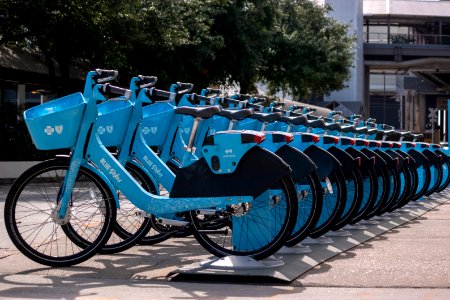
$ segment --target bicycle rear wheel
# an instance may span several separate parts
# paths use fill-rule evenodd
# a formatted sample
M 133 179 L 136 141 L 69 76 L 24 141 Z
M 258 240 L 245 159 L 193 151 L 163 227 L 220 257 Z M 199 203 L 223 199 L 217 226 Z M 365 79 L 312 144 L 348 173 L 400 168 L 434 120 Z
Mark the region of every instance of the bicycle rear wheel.
M 202 210 L 190 211 L 189 216 L 193 229 L 193 233 L 198 242 L 208 251 L 218 257 L 231 255 L 240 256 L 249 256 L 258 260 L 266 258 L 278 251 L 284 244 L 286 239 L 291 233 L 297 218 L 297 201 L 295 186 L 290 176 L 284 176 L 277 184 L 271 187 L 249 203 L 230 206 L 221 210 L 215 208 L 222 221 L 221 226 L 215 229 L 209 225 L 208 216 Z M 217 223 L 217 217 L 212 219 Z
M 80 167 L 75 185 L 72 191 L 68 214 L 62 225 L 57 224 L 52 215 L 58 203 L 58 198 L 69 164 L 67 160 L 53 159 L 38 164 L 29 169 L 14 182 L 6 198 L 4 215 L 6 228 L 9 236 L 17 249 L 30 259 L 41 264 L 57 267 L 71 266 L 82 262 L 92 257 L 106 242 L 111 234 L 116 216 L 116 204 L 112 193 L 106 184 L 95 173 L 84 167 Z M 65 234 L 65 230 L 69 227 L 90 244 L 81 247 Z
M 323 194 L 319 177 L 316 171 L 308 174 L 304 180 L 298 184 L 296 184 L 298 201 L 299 201 L 297 219 L 296 224 L 292 233 L 286 241 L 285 245 L 289 247 L 297 244 L 307 237 L 310 231 L 316 224 L 320 216 L 323 204 Z
M 347 195 L 347 189 L 343 172 L 339 168 L 328 177 L 322 180 L 322 191 L 324 192 L 323 201 L 323 208 L 319 220 L 309 236 L 313 238 L 317 238 L 330 230 L 335 225 L 345 208 Z

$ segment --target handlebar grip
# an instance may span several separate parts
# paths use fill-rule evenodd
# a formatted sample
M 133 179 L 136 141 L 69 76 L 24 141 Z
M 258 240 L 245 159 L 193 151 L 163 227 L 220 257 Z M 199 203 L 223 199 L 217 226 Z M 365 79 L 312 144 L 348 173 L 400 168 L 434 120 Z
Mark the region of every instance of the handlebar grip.
M 218 89 L 208 88 L 207 87 L 208 93 L 215 94 L 219 95 L 222 94 L 222 90 Z
M 153 101 L 162 101 L 171 100 L 172 96 L 173 98 L 174 93 L 173 93 L 166 91 L 153 88 L 151 88 L 146 90 L 146 95 Z M 155 99 L 150 97 L 153 97 L 151 96 L 165 98 L 163 99 Z
M 138 77 L 140 80 L 140 82 L 138 82 L 139 88 L 142 88 L 151 87 L 155 85 L 158 79 L 156 76 L 150 76 L 138 75 Z
M 259 97 L 253 97 L 252 99 L 251 97 L 251 102 L 255 104 L 258 103 L 264 102 L 266 99 L 267 98 Z
M 284 105 L 284 103 L 273 103 L 271 106 L 275 108 L 278 107 L 283 107 Z
M 108 83 L 107 83 L 103 85 L 101 90 L 103 94 L 112 94 L 124 96 L 127 100 L 129 99 L 131 95 L 131 91 L 128 89 L 123 88 L 115 86 L 113 86 Z
M 194 86 L 192 83 L 187 83 L 177 82 L 178 88 L 176 90 L 177 94 L 182 94 L 191 92 Z
M 200 95 L 193 93 L 195 94 L 191 94 L 191 99 L 197 101 L 203 101 L 207 103 L 211 104 L 211 100 L 214 98 Z
M 331 114 L 333 116 L 337 115 L 341 115 L 344 113 L 341 111 L 332 111 Z
M 104 83 L 112 81 L 116 79 L 118 75 L 118 71 L 116 70 L 112 70 L 96 69 L 95 71 L 97 74 L 94 79 L 97 83 Z

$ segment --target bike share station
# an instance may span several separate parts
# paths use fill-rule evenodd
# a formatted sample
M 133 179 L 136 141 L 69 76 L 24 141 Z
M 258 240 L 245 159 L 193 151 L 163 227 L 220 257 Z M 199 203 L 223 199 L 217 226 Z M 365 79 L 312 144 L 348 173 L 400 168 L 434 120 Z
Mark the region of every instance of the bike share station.
M 241 281 L 248 276 L 254 280 L 259 279 L 263 281 L 277 281 L 289 283 L 316 266 L 344 252 L 370 240 L 388 231 L 417 218 L 438 206 L 450 200 L 450 191 L 446 190 L 437 195 L 432 195 L 425 200 L 405 207 L 400 211 L 354 225 L 345 227 L 341 230 L 327 234 L 323 237 L 315 239 L 308 238 L 298 246 L 282 248 L 275 256 L 262 261 L 258 261 L 244 257 L 227 257 L 220 259 L 216 258 L 184 266 L 170 273 L 171 280 L 179 281 L 192 280 L 210 280 L 216 275 L 218 280 L 236 280 Z
M 314 239 L 309 237 L 294 247 L 284 247 L 271 257 L 260 262 L 248 257 L 231 256 L 222 258 L 214 258 L 197 263 L 187 265 L 169 273 L 171 280 L 179 281 L 190 280 L 210 280 L 215 276 L 220 280 L 235 280 L 240 281 L 244 278 L 250 277 L 254 280 L 277 281 L 289 283 L 320 264 L 342 253 L 368 241 L 388 231 L 411 221 L 425 214 L 429 211 L 442 204 L 450 201 L 450 191 L 446 189 L 438 194 L 433 194 L 413 203 L 411 203 L 396 211 L 351 225 L 347 225 L 342 229 L 336 230 Z M 448 122 L 450 127 L 450 112 L 449 110 Z M 450 99 L 447 106 L 450 107 Z
M 423 135 L 396 131 L 393 127 L 354 115 L 347 119 L 340 117 L 340 112 L 330 112 L 328 117 L 314 115 L 312 108 L 291 106 L 288 110 L 280 109 L 280 102 L 262 106 L 264 99 L 247 95 L 218 96 L 222 91 L 203 89 L 200 95 L 190 93 L 193 84 L 176 83 L 167 91 L 155 89 L 156 76 L 133 76 L 129 89 L 109 85 L 119 74 L 113 70 L 96 70 L 88 73 L 84 93 L 77 93 L 31 108 L 25 112 L 24 118 L 36 147 L 41 150 L 71 149 L 71 155 L 60 155 L 36 165 L 25 172 L 13 183 L 5 202 L 5 223 L 9 236 L 16 247 L 31 260 L 52 267 L 68 267 L 85 261 L 97 254 L 112 254 L 127 250 L 137 244 L 154 245 L 177 235 L 181 237 L 192 234 L 200 245 L 214 256 L 219 257 L 184 266 L 166 275 L 172 280 L 256 280 L 290 282 L 321 263 L 422 215 L 450 199 L 450 191 L 446 189 L 450 182 L 448 150 L 439 145 L 419 142 Z M 41 190 L 40 194 L 28 197 L 37 187 Z M 114 241 L 112 232 L 121 238 Z

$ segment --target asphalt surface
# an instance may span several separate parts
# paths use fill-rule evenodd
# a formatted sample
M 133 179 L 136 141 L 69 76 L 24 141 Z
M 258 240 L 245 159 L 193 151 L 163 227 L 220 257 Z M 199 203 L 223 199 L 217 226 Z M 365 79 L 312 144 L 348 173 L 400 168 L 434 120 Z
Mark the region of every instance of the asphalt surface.
M 338 255 L 318 265 L 288 284 L 276 282 L 254 280 L 250 278 L 235 280 L 211 277 L 199 280 L 194 278 L 187 282 L 174 281 L 168 274 L 183 266 L 212 258 L 193 238 L 172 239 L 155 246 L 139 246 L 116 255 L 98 255 L 86 262 L 69 268 L 52 268 L 37 264 L 25 257 L 15 249 L 6 233 L 3 218 L 4 199 L 9 188 L 8 184 L 0 186 L 0 299 L 202 299 L 238 299 L 245 298 L 264 299 L 268 298 L 309 299 L 450 299 L 450 202 L 443 203 L 421 216 L 398 227 L 392 229 Z M 450 191 L 445 191 L 433 198 L 450 201 Z

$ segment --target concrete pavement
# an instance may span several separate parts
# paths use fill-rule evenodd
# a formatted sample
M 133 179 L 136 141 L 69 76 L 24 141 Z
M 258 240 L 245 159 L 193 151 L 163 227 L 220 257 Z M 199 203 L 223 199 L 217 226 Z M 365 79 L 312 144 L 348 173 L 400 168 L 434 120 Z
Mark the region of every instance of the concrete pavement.
M 340 254 L 320 264 L 289 284 L 243 280 L 239 281 L 246 283 L 225 282 L 214 279 L 189 282 L 175 282 L 166 277 L 169 273 L 184 265 L 208 259 L 210 255 L 191 238 L 173 239 L 156 246 L 136 247 L 120 254 L 104 256 L 97 256 L 79 265 L 69 268 L 51 268 L 34 263 L 15 250 L 5 232 L 3 221 L 4 200 L 9 187 L 3 184 L 0 188 L 0 299 L 165 299 L 169 298 L 186 299 L 234 299 L 245 298 L 336 299 L 450 299 L 450 202 L 442 204 L 421 216 Z M 450 201 L 450 193 L 446 192 L 436 197 Z

